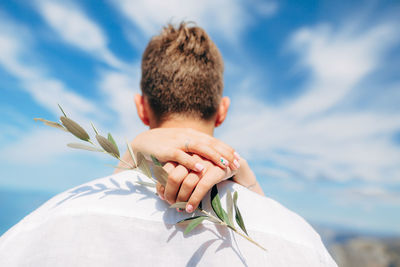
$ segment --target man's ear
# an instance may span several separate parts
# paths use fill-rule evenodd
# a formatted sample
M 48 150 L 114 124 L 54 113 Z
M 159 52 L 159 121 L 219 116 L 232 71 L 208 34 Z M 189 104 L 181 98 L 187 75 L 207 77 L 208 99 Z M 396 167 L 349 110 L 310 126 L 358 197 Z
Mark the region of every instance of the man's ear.
M 147 126 L 149 126 L 150 123 L 149 116 L 148 106 L 146 105 L 144 96 L 140 95 L 141 94 L 137 94 L 134 96 L 134 100 L 136 107 L 138 115 L 142 122 Z
M 230 105 L 230 101 L 229 97 L 223 97 L 221 100 L 217 113 L 215 123 L 215 127 L 217 127 L 223 123 L 225 119 Z

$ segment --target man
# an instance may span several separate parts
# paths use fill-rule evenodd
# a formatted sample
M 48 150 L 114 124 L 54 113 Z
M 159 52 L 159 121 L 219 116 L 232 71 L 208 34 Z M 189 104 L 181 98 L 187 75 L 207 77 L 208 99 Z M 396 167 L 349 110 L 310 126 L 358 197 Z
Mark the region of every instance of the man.
M 202 29 L 181 24 L 178 29 L 168 25 L 160 35 L 152 39 L 143 55 L 141 84 L 143 95 L 134 96 L 139 118 L 152 129 L 141 134 L 132 143 L 133 150 L 153 154 L 163 162 L 168 162 L 164 167 L 170 174 L 165 188 L 159 185 L 157 190 L 162 200 L 155 196 L 155 192 L 135 183 L 147 178 L 136 171 L 126 171 L 93 181 L 70 190 L 55 197 L 24 219 L 0 238 L 0 266 L 222 266 L 336 266 L 317 234 L 302 218 L 271 199 L 259 195 L 262 191 L 246 162 L 227 146 L 211 137 L 214 128 L 224 121 L 229 105 L 229 98 L 222 98 L 222 59 L 216 47 Z M 203 208 L 210 211 L 210 197 L 207 191 L 216 183 L 224 204 L 228 191 L 238 191 L 238 201 L 249 235 L 268 250 L 266 252 L 238 235 L 233 234 L 227 227 L 205 222 L 186 236 L 183 232 L 184 226 L 174 223 L 190 216 L 202 199 Z M 176 212 L 163 199 L 170 203 L 187 200 L 186 212 Z M 233 175 L 234 182 L 225 180 Z

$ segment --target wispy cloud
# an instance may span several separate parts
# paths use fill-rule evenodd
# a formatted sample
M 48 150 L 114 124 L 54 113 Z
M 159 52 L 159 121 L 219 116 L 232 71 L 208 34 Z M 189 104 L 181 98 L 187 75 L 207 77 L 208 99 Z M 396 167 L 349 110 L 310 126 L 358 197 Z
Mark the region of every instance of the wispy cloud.
M 60 113 L 56 103 L 61 103 L 71 116 L 77 119 L 86 121 L 87 115 L 92 114 L 99 114 L 99 117 L 103 117 L 102 113 L 91 100 L 90 101 L 66 86 L 63 82 L 48 75 L 45 67 L 34 57 L 35 41 L 27 28 L 13 21 L 3 14 L 0 18 L 0 48 L 2 52 L 0 56 L 0 66 L 17 79 L 21 87 L 26 93 L 30 95 L 35 102 L 46 109 L 56 117 L 58 117 Z M 61 144 L 65 143 L 65 138 L 61 135 L 50 139 L 48 130 L 43 130 L 27 129 L 24 126 L 24 131 L 20 131 L 14 130 L 14 137 L 7 140 L 16 140 L 13 142 L 8 142 L 1 150 L 2 159 L 6 161 L 31 163 L 48 159 L 65 151 L 57 143 Z M 47 143 L 38 150 L 38 145 L 45 140 L 53 140 L 52 145 Z M 20 113 L 15 116 L 22 116 Z
M 67 43 L 84 51 L 93 55 L 97 58 L 104 61 L 112 66 L 120 68 L 126 65 L 118 59 L 114 55 L 107 47 L 108 40 L 100 27 L 82 11 L 79 6 L 70 2 L 39 0 L 37 2 L 38 10 L 44 19 L 53 30 Z
M 101 130 L 105 124 L 108 130 L 113 133 L 121 143 L 126 138 L 131 138 L 144 129 L 141 123 L 136 117 L 133 101 L 134 91 L 138 92 L 139 78 L 139 67 L 127 69 L 120 64 L 112 71 L 98 71 L 99 82 L 97 84 L 102 99 L 88 99 L 67 86 L 64 82 L 49 75 L 46 66 L 37 59 L 34 55 L 36 40 L 28 28 L 14 21 L 3 14 L 0 18 L 0 48 L 2 52 L 0 56 L 0 66 L 17 79 L 21 86 L 32 98 L 36 103 L 49 111 L 56 117 L 61 115 L 56 103 L 61 103 L 69 116 L 87 127 L 92 120 Z M 66 137 L 61 134 L 57 135 L 54 131 L 30 129 L 19 131 L 5 123 L 4 127 L 12 129 L 14 142 L 9 142 L 1 148 L 1 154 L 6 161 L 32 163 L 43 162 L 65 152 Z M 103 39 L 98 32 L 96 26 L 80 12 L 81 20 L 77 19 L 80 24 L 71 27 L 77 27 L 84 26 L 82 32 L 69 29 L 62 40 L 66 42 L 70 42 L 96 57 L 96 51 L 105 51 Z M 56 20 L 70 17 L 63 13 L 70 10 L 58 10 L 59 7 L 55 7 Z M 39 144 L 45 140 L 52 140 L 52 145 L 44 145 L 40 151 L 36 150 Z M 115 115 L 111 121 L 110 116 L 105 114 L 105 110 Z M 114 61 L 106 61 L 109 65 L 115 67 Z M 72 16 L 78 16 L 72 7 Z M 21 156 L 19 147 L 25 151 Z M 49 138 L 52 132 L 55 137 Z M 85 35 L 90 38 L 81 38 Z M 7 135 L 12 133 L 7 131 Z
M 383 186 L 375 184 L 376 185 L 369 185 L 345 188 L 331 193 L 332 198 L 334 203 L 342 207 L 351 205 L 352 206 L 356 206 L 365 211 L 370 212 L 383 206 L 400 207 L 400 196 L 397 191 L 390 189 L 386 188 Z
M 119 0 L 115 1 L 110 1 L 115 7 L 148 36 L 153 35 L 160 31 L 160 28 L 169 22 L 179 23 L 181 20 L 190 21 L 194 21 L 210 32 L 218 34 L 230 40 L 237 40 L 240 34 L 252 20 L 252 15 L 250 14 L 248 5 L 243 1 L 236 0 L 236 1 L 225 0 L 217 1 L 210 0 L 198 1 L 172 0 L 174 1 L 150 0 L 142 0 L 133 2 L 128 0 Z M 277 11 L 277 3 L 270 1 L 262 3 L 258 0 L 253 2 L 260 8 L 256 9 L 265 16 L 271 16 Z
M 359 82 L 380 65 L 383 58 L 384 53 L 395 44 L 399 40 L 395 24 L 393 23 L 384 23 L 360 32 L 349 25 L 346 25 L 353 31 L 348 31 L 348 28 L 335 32 L 332 27 L 326 24 L 318 26 L 314 28 L 303 28 L 294 33 L 289 43 L 289 47 L 299 55 L 299 68 L 303 67 L 311 71 L 312 78 L 307 86 L 307 91 L 296 102 L 291 104 L 290 111 L 294 114 L 303 116 L 311 113 L 322 112 L 332 107 L 344 98 L 354 87 Z
M 136 111 L 134 103 L 134 93 L 140 93 L 139 87 L 140 73 L 139 67 L 135 67 L 131 73 L 120 72 L 116 71 L 102 71 L 98 84 L 99 89 L 104 99 L 108 99 L 105 102 L 105 106 L 109 108 L 114 114 L 114 123 L 111 128 L 114 134 L 121 143 L 127 138 L 131 138 L 135 136 L 146 129 L 136 114 Z
M 290 38 L 288 47 L 299 56 L 297 68 L 311 71 L 310 78 L 305 82 L 302 95 L 290 102 L 278 107 L 271 107 L 262 101 L 240 92 L 233 98 L 242 100 L 233 107 L 231 118 L 221 136 L 250 158 L 254 162 L 258 162 L 263 165 L 266 171 L 278 177 L 294 177 L 312 179 L 329 179 L 340 181 L 355 179 L 381 181 L 385 183 L 391 183 L 400 181 L 400 148 L 393 143 L 392 136 L 400 127 L 400 116 L 396 114 L 379 113 L 377 110 L 359 109 L 356 104 L 344 110 L 341 105 L 346 99 L 347 95 L 357 89 L 360 83 L 376 70 L 384 65 L 383 59 L 393 46 L 399 42 L 397 28 L 389 22 L 379 25 L 371 26 L 361 30 L 353 28 L 351 33 L 346 29 L 333 30 L 328 24 L 298 29 Z M 259 85 L 251 83 L 251 87 Z
M 20 81 L 22 88 L 38 103 L 53 113 L 58 114 L 58 108 L 55 103 L 62 103 L 67 109 L 74 110 L 75 114 L 81 114 L 90 113 L 96 111 L 95 105 L 91 102 L 69 88 L 61 81 L 51 77 L 47 73 L 46 69 L 34 56 L 34 40 L 30 38 L 29 30 L 21 25 L 16 23 L 4 16 L 0 16 L 0 48 L 2 52 L 0 56 L 0 66 Z M 21 32 L 27 33 L 24 36 Z

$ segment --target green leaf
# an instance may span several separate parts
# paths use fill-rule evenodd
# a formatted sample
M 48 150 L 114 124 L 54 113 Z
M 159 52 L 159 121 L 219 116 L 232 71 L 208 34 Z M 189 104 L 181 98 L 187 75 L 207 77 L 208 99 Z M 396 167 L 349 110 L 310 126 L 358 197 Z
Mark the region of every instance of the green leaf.
M 169 208 L 176 208 L 185 209 L 187 204 L 187 202 L 177 202 L 171 205 L 170 206 Z
M 57 104 L 59 108 L 65 117 L 67 117 L 66 113 L 65 113 L 60 104 Z
M 215 213 L 218 217 L 220 219 L 227 224 L 230 225 L 230 223 L 226 212 L 225 211 L 222 207 L 220 199 L 218 192 L 217 186 L 215 185 L 214 185 L 211 190 L 211 205 Z
M 157 166 L 153 166 L 153 170 L 154 176 L 161 185 L 166 186 L 168 178 L 168 173 L 162 168 L 164 167 Z
M 56 122 L 50 121 L 40 118 L 34 118 L 35 121 L 42 121 L 45 125 L 53 127 L 64 131 L 68 132 L 62 125 Z
M 114 146 L 114 144 L 104 137 L 100 135 L 96 135 L 96 138 L 101 147 L 107 152 L 116 158 L 120 158 L 118 157 L 120 156 L 118 148 Z
M 151 155 L 150 155 L 153 162 L 156 166 L 161 166 L 162 167 L 163 166 L 158 160 L 155 156 Z
M 234 225 L 233 220 L 233 203 L 231 191 L 228 188 L 226 195 L 226 199 L 227 213 L 229 221 L 232 227 Z
M 86 150 L 90 151 L 101 152 L 105 152 L 102 149 L 95 147 L 82 144 L 78 143 L 68 143 L 67 146 L 71 148 L 78 149 Z
M 137 167 L 138 165 L 135 159 L 135 157 L 132 149 L 128 142 L 126 140 L 127 147 L 132 160 L 134 164 L 134 167 Z
M 117 146 L 117 145 L 112 135 L 110 134 L 112 133 L 108 133 L 107 139 L 116 146 Z
M 152 175 L 151 172 L 150 167 L 146 159 L 142 153 L 140 152 L 138 152 L 137 155 L 138 168 L 148 177 L 152 179 Z
M 65 128 L 72 134 L 78 138 L 84 141 L 88 141 L 90 138 L 88 134 L 79 124 L 72 120 L 66 117 L 62 116 L 61 115 L 60 119 Z
M 205 215 L 201 215 L 199 216 L 195 216 L 186 218 L 181 220 L 176 223 L 177 224 L 183 223 L 189 221 L 196 219 L 200 217 L 204 217 L 208 218 L 209 217 Z
M 190 233 L 193 230 L 200 224 L 204 221 L 203 220 L 207 218 L 207 216 L 194 216 L 180 221 L 177 223 L 187 222 L 185 221 L 190 221 L 190 223 L 189 223 L 184 231 L 184 233 L 185 235 Z
M 120 154 L 120 153 L 117 145 L 114 139 L 111 134 L 112 133 L 108 133 L 107 139 L 113 144 L 115 149 L 118 153 L 119 156 Z
M 234 193 L 233 199 L 235 211 L 236 215 L 235 216 L 236 221 L 240 227 L 246 234 L 248 237 L 248 235 L 243 219 L 239 209 L 237 205 L 237 202 L 238 194 L 236 190 Z

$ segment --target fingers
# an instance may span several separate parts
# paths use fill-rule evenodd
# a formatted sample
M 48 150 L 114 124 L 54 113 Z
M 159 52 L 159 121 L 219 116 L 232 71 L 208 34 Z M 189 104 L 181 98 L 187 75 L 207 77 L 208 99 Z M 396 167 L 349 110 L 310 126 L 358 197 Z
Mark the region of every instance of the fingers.
M 222 170 L 218 168 L 210 168 L 199 181 L 192 194 L 190 197 L 186 206 L 186 212 L 191 213 L 196 209 L 201 201 L 207 193 L 212 187 L 214 185 L 219 182 L 220 182 L 221 178 L 221 172 Z
M 156 186 L 157 193 L 159 197 L 163 200 L 165 200 L 164 194 L 165 192 L 165 187 L 163 186 L 159 183 L 157 183 Z
M 229 167 L 235 170 L 240 167 L 239 161 L 236 159 L 234 150 L 216 146 L 208 146 L 198 142 L 194 142 L 194 143 L 190 145 L 190 151 L 199 155 L 211 161 L 218 166 L 223 169 Z
M 176 202 L 177 194 L 182 182 L 187 175 L 188 175 L 188 171 L 184 166 L 180 165 L 179 165 L 169 173 L 168 180 L 165 189 L 164 196 L 166 201 L 170 204 L 172 204 Z
M 192 172 L 190 173 L 189 173 L 182 183 L 177 196 L 176 202 L 186 202 L 189 198 L 197 184 L 200 180 L 199 174 Z
M 197 172 L 201 172 L 204 168 L 204 165 L 200 162 L 202 161 L 197 160 L 190 155 L 186 153 L 181 150 L 177 149 L 173 154 L 173 159 L 171 160 L 175 161 L 189 169 Z
M 189 152 L 195 153 L 204 157 L 214 162 L 218 166 L 224 169 L 229 166 L 232 169 L 238 169 L 240 166 L 239 162 L 240 158 L 239 154 L 235 152 L 235 150 L 228 145 L 221 141 L 213 137 L 206 134 L 195 131 L 190 129 L 187 133 L 190 137 L 190 140 L 186 140 L 183 149 L 184 151 Z M 186 135 L 184 138 L 182 135 L 182 139 L 186 138 Z
M 175 162 L 167 162 L 163 167 L 166 172 L 169 173 L 173 170 L 174 170 L 177 165 Z

